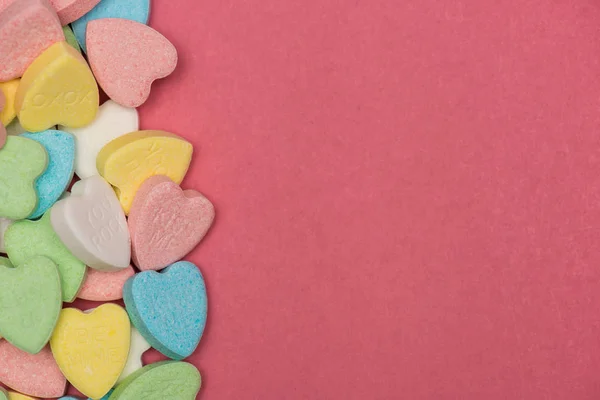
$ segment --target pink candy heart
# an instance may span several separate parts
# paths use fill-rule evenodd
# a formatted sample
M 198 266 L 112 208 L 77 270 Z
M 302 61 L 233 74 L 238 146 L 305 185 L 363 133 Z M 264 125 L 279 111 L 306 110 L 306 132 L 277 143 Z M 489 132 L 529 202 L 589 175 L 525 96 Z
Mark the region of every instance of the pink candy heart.
M 56 11 L 62 25 L 68 24 L 78 19 L 95 7 L 99 2 L 101 0 L 50 0 Z
M 61 372 L 53 357 L 51 350 L 47 345 L 40 353 L 33 355 L 22 351 L 13 346 L 5 340 L 0 340 L 0 382 L 14 390 L 30 396 L 45 398 L 53 398 L 60 397 L 66 392 L 66 379 Z
M 181 259 L 191 251 L 203 238 L 213 223 L 215 211 L 211 202 L 198 192 L 193 190 L 183 190 L 166 176 L 155 176 L 146 180 L 142 185 L 134 198 L 128 221 L 132 245 L 132 257 L 135 264 L 142 270 L 159 270 Z
M 77 298 L 94 301 L 111 301 L 123 298 L 123 286 L 128 279 L 135 274 L 133 267 L 129 267 L 117 272 L 104 272 L 88 268 L 85 280 L 77 296 Z
M 107 18 L 90 21 L 87 26 L 86 41 L 88 60 L 98 83 L 109 97 L 114 101 L 125 107 L 138 107 L 146 101 L 150 93 L 152 81 L 170 75 L 176 67 L 178 57 L 175 47 L 161 34 L 148 26 L 134 21 L 122 19 Z

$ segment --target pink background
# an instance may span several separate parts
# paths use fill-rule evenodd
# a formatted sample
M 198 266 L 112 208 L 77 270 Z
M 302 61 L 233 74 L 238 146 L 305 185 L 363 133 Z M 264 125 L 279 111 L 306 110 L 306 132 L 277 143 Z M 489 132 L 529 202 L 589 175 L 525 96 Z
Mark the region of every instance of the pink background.
M 199 189 L 216 203 L 219 219 L 209 237 L 189 258 L 200 265 L 208 284 L 210 303 L 208 330 L 192 360 L 201 369 L 204 381 L 200 399 L 239 400 L 324 399 L 599 399 L 600 393 L 600 6 L 599 0 L 202 0 L 172 1 L 154 0 L 151 24 L 176 44 L 181 62 L 174 76 L 155 84 L 152 98 L 141 110 L 143 127 L 168 129 L 192 140 L 198 152 L 183 187 Z

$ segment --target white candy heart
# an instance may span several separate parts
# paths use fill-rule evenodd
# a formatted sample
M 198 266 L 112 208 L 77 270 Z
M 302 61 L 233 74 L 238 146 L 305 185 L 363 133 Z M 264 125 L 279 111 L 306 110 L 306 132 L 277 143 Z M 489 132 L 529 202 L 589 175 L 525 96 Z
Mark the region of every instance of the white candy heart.
M 4 235 L 8 227 L 13 221 L 9 219 L 0 217 L 0 253 L 6 253 L 6 250 L 4 246 Z
M 94 176 L 75 183 L 72 188 L 70 196 L 57 202 L 51 209 L 51 222 L 54 230 L 65 245 L 75 256 L 90 267 L 102 271 L 115 271 L 130 267 L 130 237 L 125 216 L 118 199 L 111 186 L 101 176 Z
M 130 348 L 128 358 L 125 366 L 121 374 L 116 383 L 120 383 L 130 375 L 143 367 L 142 362 L 142 354 L 151 348 L 150 344 L 147 342 L 139 332 L 139 331 L 132 326 L 131 329 L 131 333 Z
M 120 105 L 109 99 L 100 107 L 95 121 L 83 128 L 75 129 L 60 126 L 59 129 L 73 134 L 76 138 L 76 147 L 75 172 L 82 180 L 95 175 L 99 175 L 96 166 L 96 159 L 99 152 L 107 143 L 125 134 L 139 130 L 139 122 L 137 110 L 134 108 L 127 108 Z

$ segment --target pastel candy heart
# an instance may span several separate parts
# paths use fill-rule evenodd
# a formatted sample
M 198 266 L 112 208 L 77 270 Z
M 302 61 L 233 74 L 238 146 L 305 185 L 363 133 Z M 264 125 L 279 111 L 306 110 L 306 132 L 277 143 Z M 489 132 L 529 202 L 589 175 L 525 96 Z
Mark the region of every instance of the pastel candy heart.
M 37 208 L 37 194 L 35 188 L 35 180 L 47 169 L 48 157 L 44 147 L 35 141 L 19 136 L 9 136 L 4 146 L 0 151 L 0 171 L 2 171 L 2 178 L 0 182 L 0 216 L 14 220 L 26 218 Z
M 42 53 L 27 69 L 22 78 L 16 94 L 15 105 L 20 123 L 27 130 L 31 132 L 37 132 L 49 129 L 58 124 L 75 128 L 82 127 L 92 122 L 96 115 L 99 104 L 99 94 L 97 85 L 91 72 L 85 60 L 79 52 L 63 41 L 53 45 Z
M 4 108 L 0 107 L 2 110 L 0 113 L 0 122 L 5 126 L 9 125 L 13 121 L 16 116 L 16 113 L 14 105 L 16 93 L 21 79 L 15 79 L 5 82 L 0 82 L 0 90 L 4 96 L 5 100 Z
M 100 0 L 50 0 L 50 1 L 55 9 L 62 25 L 66 25 L 78 19 L 91 10 L 98 4 Z
M 163 176 L 154 176 L 149 178 L 142 184 L 133 201 L 128 220 L 131 236 L 133 261 L 140 270 L 159 270 L 182 258 L 195 248 L 205 235 L 213 222 L 215 213 L 212 203 L 197 191 L 191 190 L 182 191 L 180 187 L 167 177 Z
M 70 396 L 66 396 L 59 399 L 60 400 L 79 400 L 78 398 Z M 113 391 L 114 390 L 111 390 L 104 396 L 99 400 L 108 400 Z M 88 398 L 88 400 L 93 400 L 89 398 Z
M 103 272 L 90 268 L 88 269 L 86 279 L 79 292 L 77 297 L 82 299 L 94 301 L 109 301 L 122 299 L 123 295 L 123 287 L 125 282 L 136 273 L 130 265 L 129 267 L 117 272 Z
M 60 278 L 55 264 L 49 258 L 38 256 L 31 259 L 15 268 L 0 266 L 0 334 L 17 348 L 32 354 L 38 353 L 47 343 L 55 326 L 62 304 Z
M 199 342 L 205 327 L 207 312 L 207 300 L 205 283 L 199 270 L 193 263 L 182 261 L 169 266 L 161 273 L 150 271 L 141 272 L 128 280 L 124 288 L 124 299 L 127 311 L 133 324 L 147 341 L 156 349 L 168 357 L 177 360 L 184 359 L 193 353 Z
M 163 400 L 167 399 L 172 400 L 192 400 L 196 398 L 201 386 L 201 377 L 196 367 L 186 362 L 164 361 L 148 365 L 131 375 L 119 385 L 115 389 L 109 400 Z
M 87 314 L 73 308 L 63 309 L 50 343 L 53 354 L 59 367 L 70 383 L 83 394 L 94 399 L 100 398 L 107 394 L 120 375 L 126 363 L 130 344 L 130 324 L 127 314 L 124 309 L 117 305 L 108 303 L 100 306 Z
M 96 119 L 90 124 L 83 128 L 75 129 L 64 127 L 60 128 L 72 133 L 77 138 L 76 142 L 77 146 L 75 166 L 75 171 L 78 176 L 83 179 L 99 174 L 96 165 L 97 156 L 101 149 L 111 141 L 125 134 L 139 130 L 139 121 L 137 109 L 124 107 L 108 99 L 100 108 Z
M 0 400 L 8 400 L 8 392 L 2 388 L 0 388 Z
M 135 194 L 144 181 L 154 175 L 165 175 L 178 184 L 182 181 L 190 165 L 193 149 L 191 144 L 178 136 L 164 131 L 137 131 L 122 136 L 105 145 L 98 154 L 96 165 L 100 174 L 114 187 L 125 213 L 128 214 Z
M 63 25 L 63 32 L 65 36 L 65 41 L 78 52 L 81 52 L 81 49 L 73 32 L 71 27 L 69 25 L 65 25 L 64 27 Z
M 94 176 L 80 181 L 73 185 L 70 196 L 56 203 L 51 210 L 51 221 L 54 230 L 68 249 L 80 260 L 86 263 L 89 267 L 103 271 L 116 271 L 129 267 L 131 251 L 129 231 L 124 213 L 116 196 L 110 185 L 101 176 Z
M 5 232 L 4 238 L 6 250 L 10 260 L 16 265 L 20 265 L 29 259 L 39 255 L 45 256 L 51 259 L 57 266 L 61 279 L 62 297 L 64 301 L 69 302 L 74 300 L 85 278 L 86 268 L 85 264 L 72 255 L 52 229 L 50 221 L 50 212 L 47 212 L 40 220 L 36 221 L 23 220 L 12 223 Z
M 19 392 L 32 396 L 47 398 L 53 398 L 62 396 L 65 392 L 66 388 L 66 379 L 63 375 L 58 367 L 50 350 L 49 346 L 44 347 L 40 352 L 34 355 L 25 352 L 13 346 L 8 341 L 0 341 L 0 382 L 9 387 Z
M 61 25 L 51 4 L 46 0 L 16 0 L 0 13 L 0 71 L 0 81 L 7 81 L 22 76 L 29 65 L 44 51 L 53 44 L 65 40 Z
M 9 392 L 8 395 L 9 400 L 37 400 L 29 396 L 14 392 Z
M 43 132 L 32 134 L 24 134 L 21 136 L 39 142 L 45 149 L 48 155 L 49 160 L 47 170 L 36 180 L 36 190 L 38 194 L 38 204 L 35 210 L 29 217 L 29 219 L 36 219 L 40 217 L 58 200 L 68 187 L 72 179 L 74 173 L 75 143 L 74 137 L 68 133 L 56 130 L 48 130 Z
M 93 20 L 108 18 L 119 18 L 136 21 L 145 24 L 148 22 L 150 10 L 150 0 L 128 0 L 126 3 L 121 0 L 102 0 L 96 7 L 79 19 L 72 23 L 72 27 L 75 35 L 82 49 L 86 51 L 85 43 L 87 27 L 88 23 Z
M 160 33 L 144 24 L 129 20 L 113 18 L 95 20 L 88 23 L 86 41 L 88 59 L 97 81 L 107 95 L 116 102 L 127 107 L 138 107 L 146 101 L 150 93 L 152 82 L 170 75 L 174 70 L 177 64 L 177 52 L 174 46 Z
M 142 357 L 145 352 L 151 348 L 150 344 L 145 340 L 138 330 L 132 327 L 131 332 L 130 349 L 127 362 L 120 376 L 117 381 L 117 385 L 128 377 L 143 367 L 142 362 Z

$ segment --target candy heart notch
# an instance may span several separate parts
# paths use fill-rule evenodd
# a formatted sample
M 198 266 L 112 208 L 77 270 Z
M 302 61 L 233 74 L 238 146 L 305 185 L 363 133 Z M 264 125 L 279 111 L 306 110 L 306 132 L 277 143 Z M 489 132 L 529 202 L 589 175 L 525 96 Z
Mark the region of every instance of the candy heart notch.
M 208 199 L 198 192 L 193 190 L 183 190 L 169 178 L 164 176 L 154 176 L 147 179 L 141 186 L 135 196 L 128 220 L 131 238 L 133 261 L 140 270 L 159 270 L 181 259 L 197 246 L 213 223 L 215 212 L 213 205 Z
M 0 335 L 16 347 L 31 354 L 36 354 L 47 344 L 56 323 L 62 304 L 60 279 L 55 263 L 43 256 L 38 256 L 15 268 L 0 266 Z
M 37 207 L 37 194 L 35 188 L 35 181 L 46 169 L 48 161 L 47 153 L 42 145 L 32 140 L 19 136 L 9 136 L 4 146 L 0 151 L 0 169 L 1 173 L 0 186 L 0 216 L 15 220 L 27 218 Z
M 82 127 L 94 121 L 99 105 L 99 95 L 98 88 L 93 76 L 82 55 L 64 41 L 53 45 L 45 51 L 27 68 L 18 87 L 15 100 L 15 107 L 20 123 L 25 130 L 32 132 L 37 132 L 45 130 L 57 125 L 62 125 L 74 128 Z
M 176 67 L 178 58 L 176 49 L 165 37 L 155 30 L 139 22 L 116 18 L 107 18 L 90 21 L 87 27 L 86 44 L 89 63 L 98 83 L 110 98 L 116 102 L 126 107 L 138 107 L 144 103 L 149 96 L 153 81 L 170 75 Z
M 207 300 L 205 284 L 202 275 L 197 267 L 189 262 L 178 262 L 167 268 L 161 273 L 150 271 L 141 272 L 128 280 L 124 288 L 124 299 L 127 311 L 133 324 L 147 341 L 156 349 L 168 357 L 177 360 L 183 359 L 192 354 L 197 347 L 205 327 L 207 312 Z
M 71 384 L 83 394 L 93 399 L 98 399 L 107 394 L 119 377 L 126 363 L 130 345 L 130 324 L 127 314 L 122 307 L 108 303 L 86 313 L 73 308 L 63 309 L 50 343 L 53 355 L 60 369 Z
M 28 395 L 44 398 L 54 398 L 62 396 L 65 392 L 67 383 L 65 378 L 58 367 L 50 350 L 49 346 L 44 347 L 40 352 L 34 355 L 25 352 L 16 348 L 6 341 L 0 341 L 0 382 L 12 389 Z
M 115 189 L 125 213 L 128 214 L 134 197 L 139 188 L 146 179 L 152 176 L 159 175 L 167 176 L 176 183 L 180 184 L 188 170 L 191 160 L 193 149 L 191 144 L 178 136 L 164 131 L 137 131 L 122 136 L 105 145 L 98 154 L 97 161 L 97 167 L 99 172 Z
M 70 196 L 57 202 L 51 209 L 51 221 L 54 230 L 64 244 L 77 258 L 85 263 L 91 268 L 103 271 L 118 271 L 129 267 L 131 251 L 130 237 L 125 216 L 118 200 L 110 185 L 101 176 L 95 176 L 79 181 L 73 185 Z

